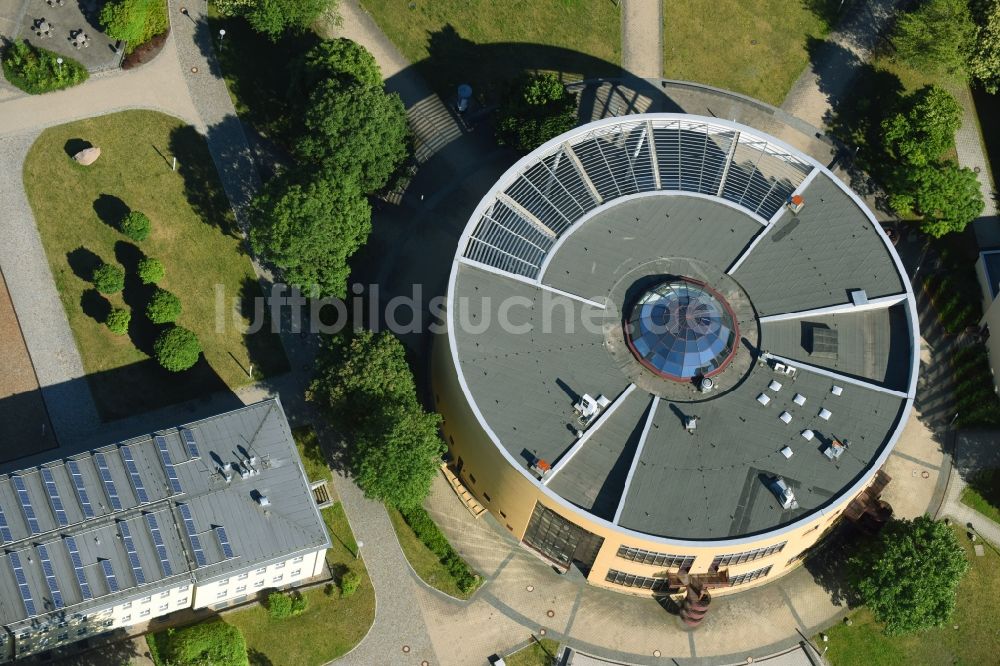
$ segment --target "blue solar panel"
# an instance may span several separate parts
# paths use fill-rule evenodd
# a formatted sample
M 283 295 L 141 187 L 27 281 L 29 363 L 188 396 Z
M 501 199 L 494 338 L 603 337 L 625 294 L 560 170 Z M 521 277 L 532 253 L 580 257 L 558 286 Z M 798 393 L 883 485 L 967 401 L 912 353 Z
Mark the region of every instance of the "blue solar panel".
M 226 533 L 225 528 L 221 526 L 217 526 L 215 529 L 216 535 L 224 554 L 227 559 L 235 557 Z
M 13 476 L 12 479 L 20 502 L 30 530 L 33 535 L 40 534 L 41 532 L 37 518 L 30 501 L 23 478 L 20 476 Z
M 164 437 L 158 435 L 154 437 L 161 457 L 161 460 L 165 469 L 170 486 L 174 493 L 182 493 L 183 490 L 174 466 L 171 459 L 166 440 Z
M 94 518 L 94 514 L 86 488 L 83 477 L 78 464 L 76 460 L 70 460 L 66 463 L 70 470 L 71 476 L 81 504 L 85 517 L 90 518 Z
M 192 430 L 184 429 L 181 432 L 183 438 L 190 458 L 200 458 L 200 453 Z
M 136 492 L 137 497 L 142 504 L 149 503 L 149 498 L 144 487 L 142 480 L 132 454 L 131 450 L 126 444 L 120 447 L 121 454 L 133 486 Z
M 113 510 L 120 511 L 123 507 L 119 497 L 105 457 L 103 453 L 96 453 L 95 458 L 101 478 Z
M 83 599 L 92 599 L 92 593 L 84 572 L 82 560 L 74 537 L 67 535 L 65 542 L 81 591 Z
M 48 553 L 47 548 L 44 544 L 39 544 L 37 548 L 45 579 L 52 596 L 53 603 L 56 609 L 64 607 L 63 598 L 58 586 L 58 582 L 55 575 L 51 560 Z
M 172 576 L 172 569 L 168 558 L 168 554 L 154 514 L 146 514 L 146 521 L 155 547 L 159 558 L 164 576 Z
M 135 546 L 130 533 L 128 525 L 124 522 L 120 522 L 119 526 L 130 564 L 135 578 L 138 585 L 146 584 L 145 578 Z
M 13 537 L 4 513 L 2 507 L 0 507 L 0 538 L 2 538 L 3 543 L 9 543 L 14 541 Z
M 37 615 L 31 592 L 26 579 L 18 552 L 10 552 L 9 558 L 27 615 L 30 617 Z
M 115 592 L 119 591 L 119 587 L 117 579 L 110 560 L 104 559 L 99 561 L 106 578 L 109 589 L 111 592 Z
M 207 561 L 201 546 L 199 537 L 196 531 L 189 507 L 185 504 L 178 504 L 177 506 L 181 514 L 194 554 L 196 562 L 198 566 L 207 566 Z
M 69 522 L 56 486 L 51 469 L 47 468 L 42 468 L 41 473 L 48 496 L 53 509 L 60 526 L 66 526 Z

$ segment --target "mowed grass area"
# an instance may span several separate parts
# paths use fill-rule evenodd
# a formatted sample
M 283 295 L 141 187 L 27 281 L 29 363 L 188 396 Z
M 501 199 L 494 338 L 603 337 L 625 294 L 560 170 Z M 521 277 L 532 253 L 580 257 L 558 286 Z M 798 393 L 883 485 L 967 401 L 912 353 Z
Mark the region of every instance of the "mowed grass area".
M 504 658 L 506 666 L 550 666 L 555 663 L 555 657 L 559 644 L 556 640 L 542 638 L 540 641 L 533 641 L 532 644 Z
M 439 557 L 422 542 L 406 522 L 400 512 L 394 508 L 387 506 L 386 508 L 396 533 L 401 548 L 406 558 L 419 577 L 426 583 L 444 593 L 459 599 L 469 599 L 478 587 L 466 593 L 459 588 L 455 579 L 441 561 Z
M 1000 555 L 986 543 L 984 557 L 976 556 L 963 528 L 952 526 L 965 549 L 971 565 L 959 588 L 955 613 L 945 626 L 910 635 L 894 637 L 886 636 L 869 611 L 863 608 L 851 614 L 853 625 L 836 624 L 826 632 L 829 637 L 827 659 L 832 666 L 909 666 L 915 664 L 926 666 L 997 664 L 997 646 L 1000 642 L 1000 628 L 995 620 L 1000 614 L 1000 579 L 996 576 L 1000 567 Z
M 995 522 L 1000 524 L 1000 470 L 982 470 L 973 476 L 961 494 L 961 502 Z
M 361 582 L 356 592 L 348 598 L 341 598 L 337 588 L 329 595 L 322 586 L 301 593 L 309 600 L 307 610 L 300 615 L 280 620 L 274 620 L 263 606 L 256 606 L 224 615 L 222 620 L 239 628 L 245 637 L 251 664 L 268 664 L 272 666 L 302 666 L 323 664 L 345 654 L 364 638 L 375 617 L 375 594 L 363 561 L 355 558 L 357 546 L 340 502 L 324 510 L 322 514 L 333 543 L 327 554 L 327 561 L 336 574 L 348 566 L 361 574 Z
M 310 426 L 305 426 L 292 429 L 292 434 L 296 444 L 297 450 L 304 467 L 309 482 L 324 481 L 329 481 L 331 476 L 330 470 L 327 464 L 315 429 Z
M 30 150 L 24 165 L 25 187 L 56 284 L 101 416 L 107 421 L 246 384 L 251 362 L 255 379 L 283 372 L 289 367 L 277 336 L 267 326 L 253 335 L 243 334 L 260 290 L 204 139 L 180 120 L 152 111 L 127 111 L 50 128 L 42 133 Z M 184 309 L 177 323 L 196 332 L 205 353 L 194 369 L 178 373 L 166 372 L 152 357 L 152 343 L 163 327 L 148 322 L 143 313 L 153 287 L 141 284 L 135 274 L 137 263 L 144 255 L 162 260 L 167 274 L 159 285 L 179 296 Z M 90 281 L 92 270 L 103 262 L 118 262 L 128 273 L 124 292 L 108 296 L 96 292 Z M 143 211 L 153 222 L 150 237 L 134 243 L 116 229 L 117 220 L 130 210 Z M 132 321 L 127 335 L 113 335 L 103 323 L 111 307 L 132 309 Z M 101 148 L 103 154 L 93 166 L 81 167 L 69 157 L 88 143 Z M 224 295 L 222 310 L 217 312 L 217 292 Z M 170 169 L 173 156 L 179 161 L 176 173 Z
M 668 79 L 695 81 L 744 94 L 779 107 L 793 84 L 810 62 L 810 49 L 825 37 L 836 18 L 836 10 L 839 0 L 716 0 L 708 4 L 703 0 L 664 0 L 664 55 L 663 76 Z
M 470 83 L 475 91 L 491 97 L 506 86 L 506 82 L 525 70 L 559 71 L 568 80 L 620 74 L 621 50 L 620 11 L 611 0 L 413 0 L 361 0 L 361 4 L 373 17 L 380 28 L 410 62 L 414 64 L 435 91 L 451 100 L 459 83 Z

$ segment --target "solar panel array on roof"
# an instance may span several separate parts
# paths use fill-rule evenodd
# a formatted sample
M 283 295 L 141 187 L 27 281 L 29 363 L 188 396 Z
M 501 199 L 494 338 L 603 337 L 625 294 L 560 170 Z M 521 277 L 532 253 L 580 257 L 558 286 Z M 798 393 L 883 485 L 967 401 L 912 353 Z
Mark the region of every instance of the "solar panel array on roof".
M 119 449 L 138 499 L 141 504 L 149 503 L 149 498 L 131 451 L 130 447 L 126 445 L 122 445 Z
M 19 554 L 16 552 L 9 552 L 9 558 L 13 571 L 26 612 L 29 617 L 37 615 L 36 610 L 29 586 L 23 569 Z
M 13 537 L 4 513 L 2 507 L 0 507 L 0 538 L 2 538 L 3 543 L 9 543 L 14 541 Z
M 200 453 L 192 430 L 188 429 L 182 429 L 181 433 L 185 443 L 188 453 L 191 458 L 200 458 Z
M 170 455 L 166 439 L 157 434 L 154 438 L 157 445 L 164 468 L 171 488 L 174 493 L 182 493 L 183 490 L 181 485 Z
M 182 517 L 191 545 L 198 566 L 207 566 L 207 561 L 200 543 L 200 539 L 196 531 L 192 516 L 189 508 L 186 504 L 178 503 L 177 505 Z
M 17 494 L 20 503 L 32 535 L 40 534 L 41 530 L 23 479 L 21 476 L 13 476 L 12 478 Z
M 228 559 L 233 558 L 234 554 L 224 527 L 220 526 L 216 526 L 215 532 L 224 555 Z
M 122 510 L 123 506 L 119 497 L 105 457 L 103 453 L 97 452 L 94 456 L 100 475 L 113 510 L 118 511 Z
M 41 473 L 48 496 L 53 509 L 60 526 L 66 526 L 69 522 L 56 486 L 51 469 L 47 468 L 42 468 Z
M 158 555 L 164 576 L 172 576 L 172 569 L 168 557 L 167 551 L 154 514 L 146 514 L 145 516 L 148 528 Z
M 100 564 L 106 579 L 110 592 L 115 592 L 119 591 L 119 587 L 117 579 L 110 560 L 106 559 L 100 560 Z
M 86 488 L 82 474 L 77 461 L 73 460 L 67 462 L 75 488 L 79 498 L 82 509 L 86 518 L 94 518 L 94 514 Z
M 47 548 L 44 544 L 39 544 L 37 547 L 41 564 L 46 581 L 48 587 L 52 596 L 53 603 L 56 609 L 64 607 L 64 603 L 62 595 L 60 591 L 51 560 L 48 553 Z
M 92 599 L 93 596 L 83 568 L 82 560 L 74 537 L 68 535 L 65 539 L 65 544 L 70 557 L 83 599 Z
M 127 523 L 123 521 L 118 524 L 128 557 L 137 585 L 142 585 L 146 582 L 145 578 L 138 555 Z

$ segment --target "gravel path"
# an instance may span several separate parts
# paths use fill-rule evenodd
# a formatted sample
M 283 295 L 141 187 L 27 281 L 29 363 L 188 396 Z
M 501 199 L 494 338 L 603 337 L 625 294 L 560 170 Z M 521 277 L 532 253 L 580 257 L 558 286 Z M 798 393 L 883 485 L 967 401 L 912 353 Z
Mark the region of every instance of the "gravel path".
M 663 72 L 663 2 L 656 0 L 621 0 L 621 11 L 622 67 L 626 73 L 636 77 L 647 79 L 660 78 Z

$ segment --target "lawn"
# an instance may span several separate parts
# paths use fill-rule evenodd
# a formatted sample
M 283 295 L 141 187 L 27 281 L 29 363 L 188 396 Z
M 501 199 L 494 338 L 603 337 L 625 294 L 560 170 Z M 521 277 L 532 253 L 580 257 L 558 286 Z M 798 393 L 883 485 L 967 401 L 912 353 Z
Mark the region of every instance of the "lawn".
M 292 430 L 293 437 L 296 443 L 297 449 L 309 481 L 314 482 L 323 480 L 330 481 L 330 471 L 323 452 L 320 446 L 317 434 L 314 428 L 310 426 L 303 426 Z
M 961 502 L 995 522 L 1000 523 L 1000 470 L 982 470 L 971 478 L 968 484 L 963 490 L 961 497 Z
M 620 12 L 612 0 L 361 0 L 361 4 L 373 17 L 380 28 L 410 62 L 416 64 L 420 72 L 434 90 L 450 99 L 459 83 L 470 83 L 476 92 L 492 97 L 492 92 L 502 89 L 506 81 L 524 70 L 542 70 L 562 73 L 568 80 L 620 74 L 621 46 Z
M 355 559 L 356 544 L 341 504 L 337 502 L 334 506 L 323 510 L 322 514 L 332 538 L 333 544 L 327 555 L 328 564 L 336 571 L 348 566 L 362 574 L 361 584 L 353 596 L 341 599 L 337 590 L 328 595 L 323 587 L 312 589 L 302 593 L 308 600 L 308 608 L 304 613 L 284 620 L 273 620 L 265 608 L 256 606 L 224 615 L 224 621 L 240 628 L 246 640 L 251 664 L 268 664 L 272 666 L 306 666 L 325 663 L 344 654 L 355 646 L 366 634 L 375 617 L 375 597 L 373 588 L 362 560 Z
M 554 661 L 559 645 L 558 641 L 550 639 L 541 639 L 541 641 L 533 641 L 532 644 L 504 658 L 506 666 L 549 666 L 555 663 Z
M 810 48 L 823 39 L 836 19 L 837 0 L 716 0 L 708 5 L 702 0 L 664 0 L 664 77 L 668 79 L 691 80 L 734 91 L 779 106 L 794 83 L 810 62 Z
M 474 594 L 475 588 L 466 593 L 461 590 L 454 578 L 445 566 L 441 562 L 439 557 L 424 544 L 405 521 L 399 511 L 391 507 L 386 507 L 402 550 L 411 566 L 425 583 L 453 597 L 461 599 L 468 599 Z
M 253 335 L 245 335 L 253 300 L 261 293 L 203 138 L 180 120 L 152 111 L 127 111 L 50 128 L 41 134 L 28 153 L 24 168 L 25 187 L 57 287 L 102 419 L 111 420 L 248 384 L 251 363 L 255 380 L 285 371 L 289 367 L 277 336 L 266 326 Z M 135 277 L 136 264 L 144 255 L 161 260 L 167 272 L 160 286 L 180 296 L 183 310 L 177 323 L 197 333 L 205 353 L 191 370 L 169 374 L 151 357 L 153 341 L 162 328 L 146 320 L 143 309 L 153 290 Z M 98 293 L 89 281 L 93 269 L 102 262 L 118 262 L 129 274 L 124 291 L 107 297 Z M 117 220 L 131 209 L 145 212 L 153 223 L 148 239 L 135 243 L 117 230 Z M 112 335 L 103 322 L 111 307 L 127 307 L 134 313 L 127 336 Z M 101 148 L 103 154 L 93 166 L 81 167 L 69 157 L 89 143 Z M 177 172 L 170 170 L 173 157 L 177 158 Z
M 906 636 L 890 637 L 884 634 L 867 609 L 862 608 L 851 614 L 853 626 L 839 624 L 827 630 L 829 651 L 826 656 L 831 666 L 908 666 L 912 664 L 927 666 L 975 665 L 996 663 L 996 648 L 999 639 L 996 619 L 1000 614 L 1000 579 L 995 575 L 1000 566 L 1000 555 L 987 544 L 984 557 L 977 557 L 963 528 L 952 526 L 969 556 L 971 567 L 960 585 L 955 613 L 945 626 Z

